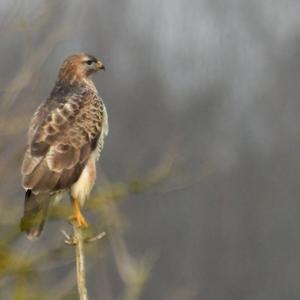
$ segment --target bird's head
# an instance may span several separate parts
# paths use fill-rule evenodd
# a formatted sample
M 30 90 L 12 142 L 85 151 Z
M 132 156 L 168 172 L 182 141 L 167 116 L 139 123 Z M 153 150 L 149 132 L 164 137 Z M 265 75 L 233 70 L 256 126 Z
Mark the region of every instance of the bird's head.
M 64 61 L 60 69 L 59 74 L 59 79 L 65 81 L 70 81 L 71 83 L 78 80 L 82 80 L 86 79 L 96 72 L 100 70 L 105 70 L 104 64 L 98 59 L 91 55 L 84 53 L 79 53 L 70 56 Z

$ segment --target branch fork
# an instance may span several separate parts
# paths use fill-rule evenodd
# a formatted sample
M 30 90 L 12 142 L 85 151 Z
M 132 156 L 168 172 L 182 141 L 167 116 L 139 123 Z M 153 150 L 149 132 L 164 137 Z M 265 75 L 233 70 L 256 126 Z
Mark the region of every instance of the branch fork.
M 76 258 L 77 285 L 79 297 L 80 300 L 88 300 L 88 294 L 86 286 L 86 274 L 85 267 L 84 244 L 89 243 L 97 241 L 101 239 L 106 235 L 105 231 L 93 237 L 84 237 L 82 228 L 78 227 L 73 222 L 73 235 L 69 235 L 63 230 L 60 231 L 64 236 L 66 238 L 64 242 L 68 245 L 75 246 Z
M 61 232 L 65 238 L 65 239 L 64 243 L 68 245 L 74 246 L 78 244 L 80 238 L 78 236 L 74 235 L 70 235 L 65 232 L 67 231 L 61 230 Z M 97 235 L 92 237 L 88 237 L 82 238 L 83 243 L 90 243 L 95 242 L 103 238 L 106 234 L 106 232 L 102 232 L 98 234 Z

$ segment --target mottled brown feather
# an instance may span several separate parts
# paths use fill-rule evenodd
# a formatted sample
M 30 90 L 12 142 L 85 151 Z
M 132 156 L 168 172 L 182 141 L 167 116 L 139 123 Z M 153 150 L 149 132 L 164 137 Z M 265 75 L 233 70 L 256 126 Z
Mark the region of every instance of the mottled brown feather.
M 31 153 L 30 148 L 28 148 L 25 153 L 22 165 L 22 167 L 21 171 L 23 175 L 28 175 L 32 173 L 33 171 L 43 159 L 43 157 L 39 156 L 32 156 Z
M 23 178 L 23 184 L 25 188 L 34 190 L 32 192 L 55 192 L 59 190 L 69 188 L 79 177 L 91 153 L 95 148 L 101 132 L 102 124 L 101 112 L 103 104 L 101 100 L 93 89 L 88 89 L 86 85 L 81 87 L 79 86 L 70 95 L 67 93 L 62 99 L 57 99 L 53 93 L 51 98 L 47 100 L 51 105 L 43 105 L 39 107 L 39 111 L 35 114 L 32 122 L 32 126 L 29 131 L 29 143 L 28 148 L 25 154 L 22 168 Z
M 36 193 L 41 193 L 52 192 L 56 185 L 61 175 L 61 173 L 54 172 L 47 169 L 43 174 L 43 175 L 35 185 L 33 191 Z
M 25 187 L 23 188 L 35 190 L 34 189 L 39 183 L 46 174 L 47 172 L 48 174 L 49 170 L 44 160 L 33 170 L 33 172 L 23 177 L 23 186 Z
M 71 187 L 72 184 L 77 181 L 84 167 L 84 164 L 78 164 L 71 169 L 66 169 L 61 172 L 60 177 L 54 189 L 56 191 L 63 190 L 67 188 Z

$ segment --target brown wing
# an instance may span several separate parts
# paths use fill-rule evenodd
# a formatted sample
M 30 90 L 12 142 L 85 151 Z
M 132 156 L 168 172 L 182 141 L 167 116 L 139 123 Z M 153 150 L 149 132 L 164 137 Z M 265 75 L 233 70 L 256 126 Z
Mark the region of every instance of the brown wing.
M 77 181 L 91 153 L 96 147 L 98 139 L 101 133 L 102 121 L 103 103 L 93 91 L 86 91 L 80 95 L 67 96 L 61 101 L 53 101 L 49 100 L 44 104 L 39 107 L 31 122 L 28 138 L 29 142 L 22 165 L 23 185 L 25 189 L 31 189 L 33 193 L 48 192 L 53 192 L 68 188 Z

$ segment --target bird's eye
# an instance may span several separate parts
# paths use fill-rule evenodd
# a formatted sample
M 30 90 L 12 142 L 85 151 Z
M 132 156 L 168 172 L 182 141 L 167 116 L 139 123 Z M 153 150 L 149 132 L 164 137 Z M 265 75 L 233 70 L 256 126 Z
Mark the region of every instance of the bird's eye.
M 92 65 L 93 61 L 91 60 L 87 60 L 86 63 L 88 65 Z

